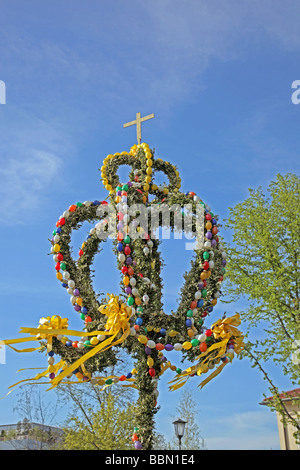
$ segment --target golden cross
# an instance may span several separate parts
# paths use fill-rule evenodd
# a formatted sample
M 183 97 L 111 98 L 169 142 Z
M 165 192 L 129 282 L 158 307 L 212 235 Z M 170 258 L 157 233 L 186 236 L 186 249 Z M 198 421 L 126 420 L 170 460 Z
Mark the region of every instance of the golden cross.
M 141 142 L 141 123 L 152 118 L 154 118 L 154 114 L 151 114 L 142 118 L 141 117 L 141 113 L 139 112 L 140 113 L 136 113 L 136 120 L 123 124 L 124 129 L 125 128 L 136 124 L 137 126 L 137 136 L 138 144 L 142 143 Z

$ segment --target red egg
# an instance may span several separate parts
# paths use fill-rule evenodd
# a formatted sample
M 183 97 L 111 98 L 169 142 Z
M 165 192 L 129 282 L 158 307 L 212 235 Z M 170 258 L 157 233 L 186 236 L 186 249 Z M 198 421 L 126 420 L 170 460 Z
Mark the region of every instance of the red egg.
M 124 250 L 125 255 L 130 255 L 131 251 L 130 247 L 128 246 L 126 246 Z

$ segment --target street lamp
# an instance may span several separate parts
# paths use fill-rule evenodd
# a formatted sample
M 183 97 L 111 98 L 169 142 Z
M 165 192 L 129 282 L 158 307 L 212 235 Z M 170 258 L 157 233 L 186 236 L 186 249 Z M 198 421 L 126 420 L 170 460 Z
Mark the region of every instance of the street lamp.
M 179 450 L 181 450 L 181 440 L 184 434 L 185 426 L 186 423 L 188 423 L 180 418 L 173 422 L 175 429 L 175 433 L 178 439 L 179 443 Z

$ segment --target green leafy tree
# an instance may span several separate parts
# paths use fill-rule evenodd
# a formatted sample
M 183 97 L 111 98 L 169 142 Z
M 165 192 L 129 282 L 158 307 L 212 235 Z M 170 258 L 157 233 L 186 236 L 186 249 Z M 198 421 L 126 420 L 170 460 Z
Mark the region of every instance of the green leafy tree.
M 68 419 L 68 426 L 64 428 L 64 439 L 63 448 L 67 450 L 133 450 L 133 445 L 131 439 L 135 424 L 136 406 L 130 402 L 120 403 L 119 399 L 111 391 L 107 392 L 103 391 L 101 400 L 98 409 L 90 406 L 85 407 L 76 396 L 77 406 L 81 412 L 79 416 L 73 413 Z M 74 398 L 76 395 L 73 385 L 72 393 Z
M 247 327 L 246 337 L 247 341 L 243 355 L 249 357 L 253 366 L 258 368 L 266 381 L 273 398 L 269 405 L 280 413 L 284 424 L 290 423 L 296 428 L 296 436 L 299 441 L 300 431 L 299 416 L 292 416 L 286 408 L 284 401 L 280 396 L 280 391 L 272 378 L 268 364 L 273 363 L 285 374 L 293 386 L 299 386 L 299 363 L 293 350 L 300 337 L 300 321 L 299 300 L 300 278 L 300 179 L 296 174 L 277 175 L 277 178 L 269 184 L 266 195 L 262 188 L 249 190 L 249 198 L 229 209 L 229 216 L 225 223 L 225 228 L 230 239 L 225 245 L 228 258 L 224 293 L 229 302 L 240 300 L 245 301 L 246 308 L 239 312 L 242 320 Z M 300 398 L 295 398 L 295 402 L 300 405 Z

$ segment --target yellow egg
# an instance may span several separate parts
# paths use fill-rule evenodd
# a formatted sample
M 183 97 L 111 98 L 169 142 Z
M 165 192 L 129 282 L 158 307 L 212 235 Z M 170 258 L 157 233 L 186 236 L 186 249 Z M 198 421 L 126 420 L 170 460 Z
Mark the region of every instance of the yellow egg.
M 152 168 L 150 167 L 149 166 L 146 170 L 147 175 L 151 175 L 152 173 Z
M 191 342 L 187 341 L 182 344 L 183 349 L 188 350 L 189 348 L 190 350 L 192 346 Z
M 59 244 L 55 244 L 53 248 L 55 252 L 59 252 L 61 248 Z
M 169 336 L 172 337 L 174 337 L 179 333 L 174 330 L 172 330 L 169 332 Z
M 63 277 L 61 273 L 59 272 L 57 272 L 56 276 L 58 280 L 62 280 Z
M 148 357 L 147 361 L 147 365 L 150 367 L 152 367 L 154 365 L 154 361 L 152 357 Z
M 138 341 L 143 344 L 146 344 L 148 340 L 146 336 L 142 335 L 141 334 L 138 338 Z
M 99 341 L 96 336 L 94 338 L 93 336 L 90 340 L 90 342 L 93 346 L 94 345 L 98 344 Z

